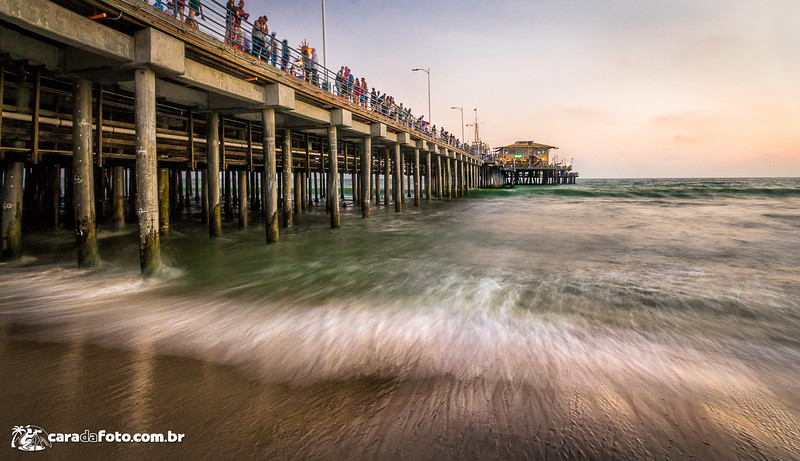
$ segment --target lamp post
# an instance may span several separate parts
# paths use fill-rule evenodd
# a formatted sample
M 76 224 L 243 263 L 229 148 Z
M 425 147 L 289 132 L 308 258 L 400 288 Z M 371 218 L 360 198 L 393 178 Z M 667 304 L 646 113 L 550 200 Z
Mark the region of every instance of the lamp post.
M 414 71 L 422 71 L 426 73 L 427 74 L 428 84 L 428 94 L 429 118 L 428 122 L 432 125 L 431 110 L 430 88 L 430 70 L 429 68 L 425 69 L 421 68 L 415 68 L 411 70 Z
M 461 111 L 461 119 L 462 137 L 460 141 L 465 142 L 464 122 L 463 117 L 463 107 L 454 106 L 449 109 L 457 109 Z
M 326 82 L 328 81 L 327 62 L 326 39 L 326 29 L 325 0 L 322 0 L 322 22 L 323 56 L 323 66 L 325 69 L 325 78 Z

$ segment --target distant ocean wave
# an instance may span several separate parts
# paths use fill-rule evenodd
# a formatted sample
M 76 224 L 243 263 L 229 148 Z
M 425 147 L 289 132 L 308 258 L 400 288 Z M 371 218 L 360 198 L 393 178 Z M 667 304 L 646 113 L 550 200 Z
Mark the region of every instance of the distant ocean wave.
M 781 179 L 773 185 L 764 185 L 763 179 L 759 184 L 752 184 L 753 180 L 698 180 L 694 181 L 680 180 L 584 180 L 575 185 L 545 186 L 517 186 L 530 194 L 548 196 L 598 198 L 620 198 L 695 199 L 730 198 L 791 198 L 800 197 L 800 181 Z

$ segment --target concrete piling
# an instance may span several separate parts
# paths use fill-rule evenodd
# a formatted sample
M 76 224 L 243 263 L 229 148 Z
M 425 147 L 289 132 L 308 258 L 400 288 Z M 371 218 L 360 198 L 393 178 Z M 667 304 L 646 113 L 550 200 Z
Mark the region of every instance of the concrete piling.
M 22 221 L 23 199 L 24 192 L 23 188 L 24 162 L 14 159 L 6 168 L 3 186 L 3 201 L 2 216 L 0 226 L 0 232 L 2 232 L 2 244 L 0 244 L 0 260 L 14 260 L 20 258 L 22 251 Z M 30 91 L 25 85 L 25 77 L 26 73 L 24 68 L 19 68 L 17 86 L 14 97 L 18 112 L 28 112 L 30 104 Z M 25 141 L 14 141 L 13 148 L 25 148 Z
M 93 169 L 92 160 L 92 83 L 84 79 L 79 79 L 74 83 L 73 98 L 73 206 L 75 217 L 75 232 L 78 267 L 92 267 L 98 265 L 98 254 L 96 234 Z
M 22 246 L 21 232 L 22 214 L 23 182 L 23 168 L 24 164 L 21 162 L 11 162 L 6 169 L 3 184 L 2 234 L 2 248 L 0 251 L 0 259 L 5 260 L 14 260 L 20 258 Z
M 140 243 L 140 261 L 142 273 L 146 275 L 153 275 L 161 272 L 161 260 L 159 228 L 157 182 L 156 123 L 155 96 L 155 73 L 149 69 L 136 69 L 135 74 L 135 83 L 136 87 L 135 98 L 136 143 L 137 193 L 137 203 Z

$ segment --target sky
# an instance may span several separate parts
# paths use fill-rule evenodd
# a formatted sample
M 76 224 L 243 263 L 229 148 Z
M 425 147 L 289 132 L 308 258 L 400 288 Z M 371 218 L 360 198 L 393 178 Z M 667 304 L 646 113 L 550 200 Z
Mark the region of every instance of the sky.
M 461 138 L 461 112 L 450 107 L 464 107 L 464 124 L 475 123 L 476 107 L 481 139 L 494 147 L 528 139 L 560 148 L 550 153 L 572 162 L 582 177 L 688 177 L 800 176 L 800 0 L 513 0 L 483 1 L 425 0 L 389 1 L 327 0 L 326 5 L 327 66 L 335 71 L 347 64 L 356 77 L 365 77 L 369 86 L 388 93 L 428 120 L 427 80 L 424 72 L 411 72 L 412 67 L 430 68 L 432 122 Z M 253 18 L 266 13 L 270 30 L 296 47 L 306 38 L 318 50 L 322 61 L 322 0 L 248 0 L 246 8 Z M 473 141 L 474 127 L 465 127 L 465 140 Z

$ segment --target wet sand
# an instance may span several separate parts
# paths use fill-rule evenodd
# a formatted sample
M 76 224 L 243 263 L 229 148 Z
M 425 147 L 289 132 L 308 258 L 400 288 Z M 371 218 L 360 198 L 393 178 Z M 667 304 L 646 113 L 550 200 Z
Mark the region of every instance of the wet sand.
M 479 377 L 465 380 L 446 375 L 412 379 L 366 378 L 319 382 L 306 386 L 270 383 L 239 368 L 182 357 L 155 354 L 151 349 L 121 351 L 88 344 L 35 342 L 21 338 L 41 335 L 37 328 L 6 325 L 0 343 L 0 361 L 5 365 L 0 380 L 3 425 L 36 424 L 57 431 L 181 432 L 188 435 L 182 444 L 61 443 L 36 456 L 55 459 L 512 459 L 800 459 L 800 430 L 796 397 L 789 388 L 755 389 L 736 382 L 703 392 L 687 392 L 684 386 L 673 387 L 642 376 L 599 376 L 592 382 L 570 380 L 568 370 L 548 370 L 537 380 L 527 382 Z M 20 459 L 31 454 L 18 452 L 11 455 Z

